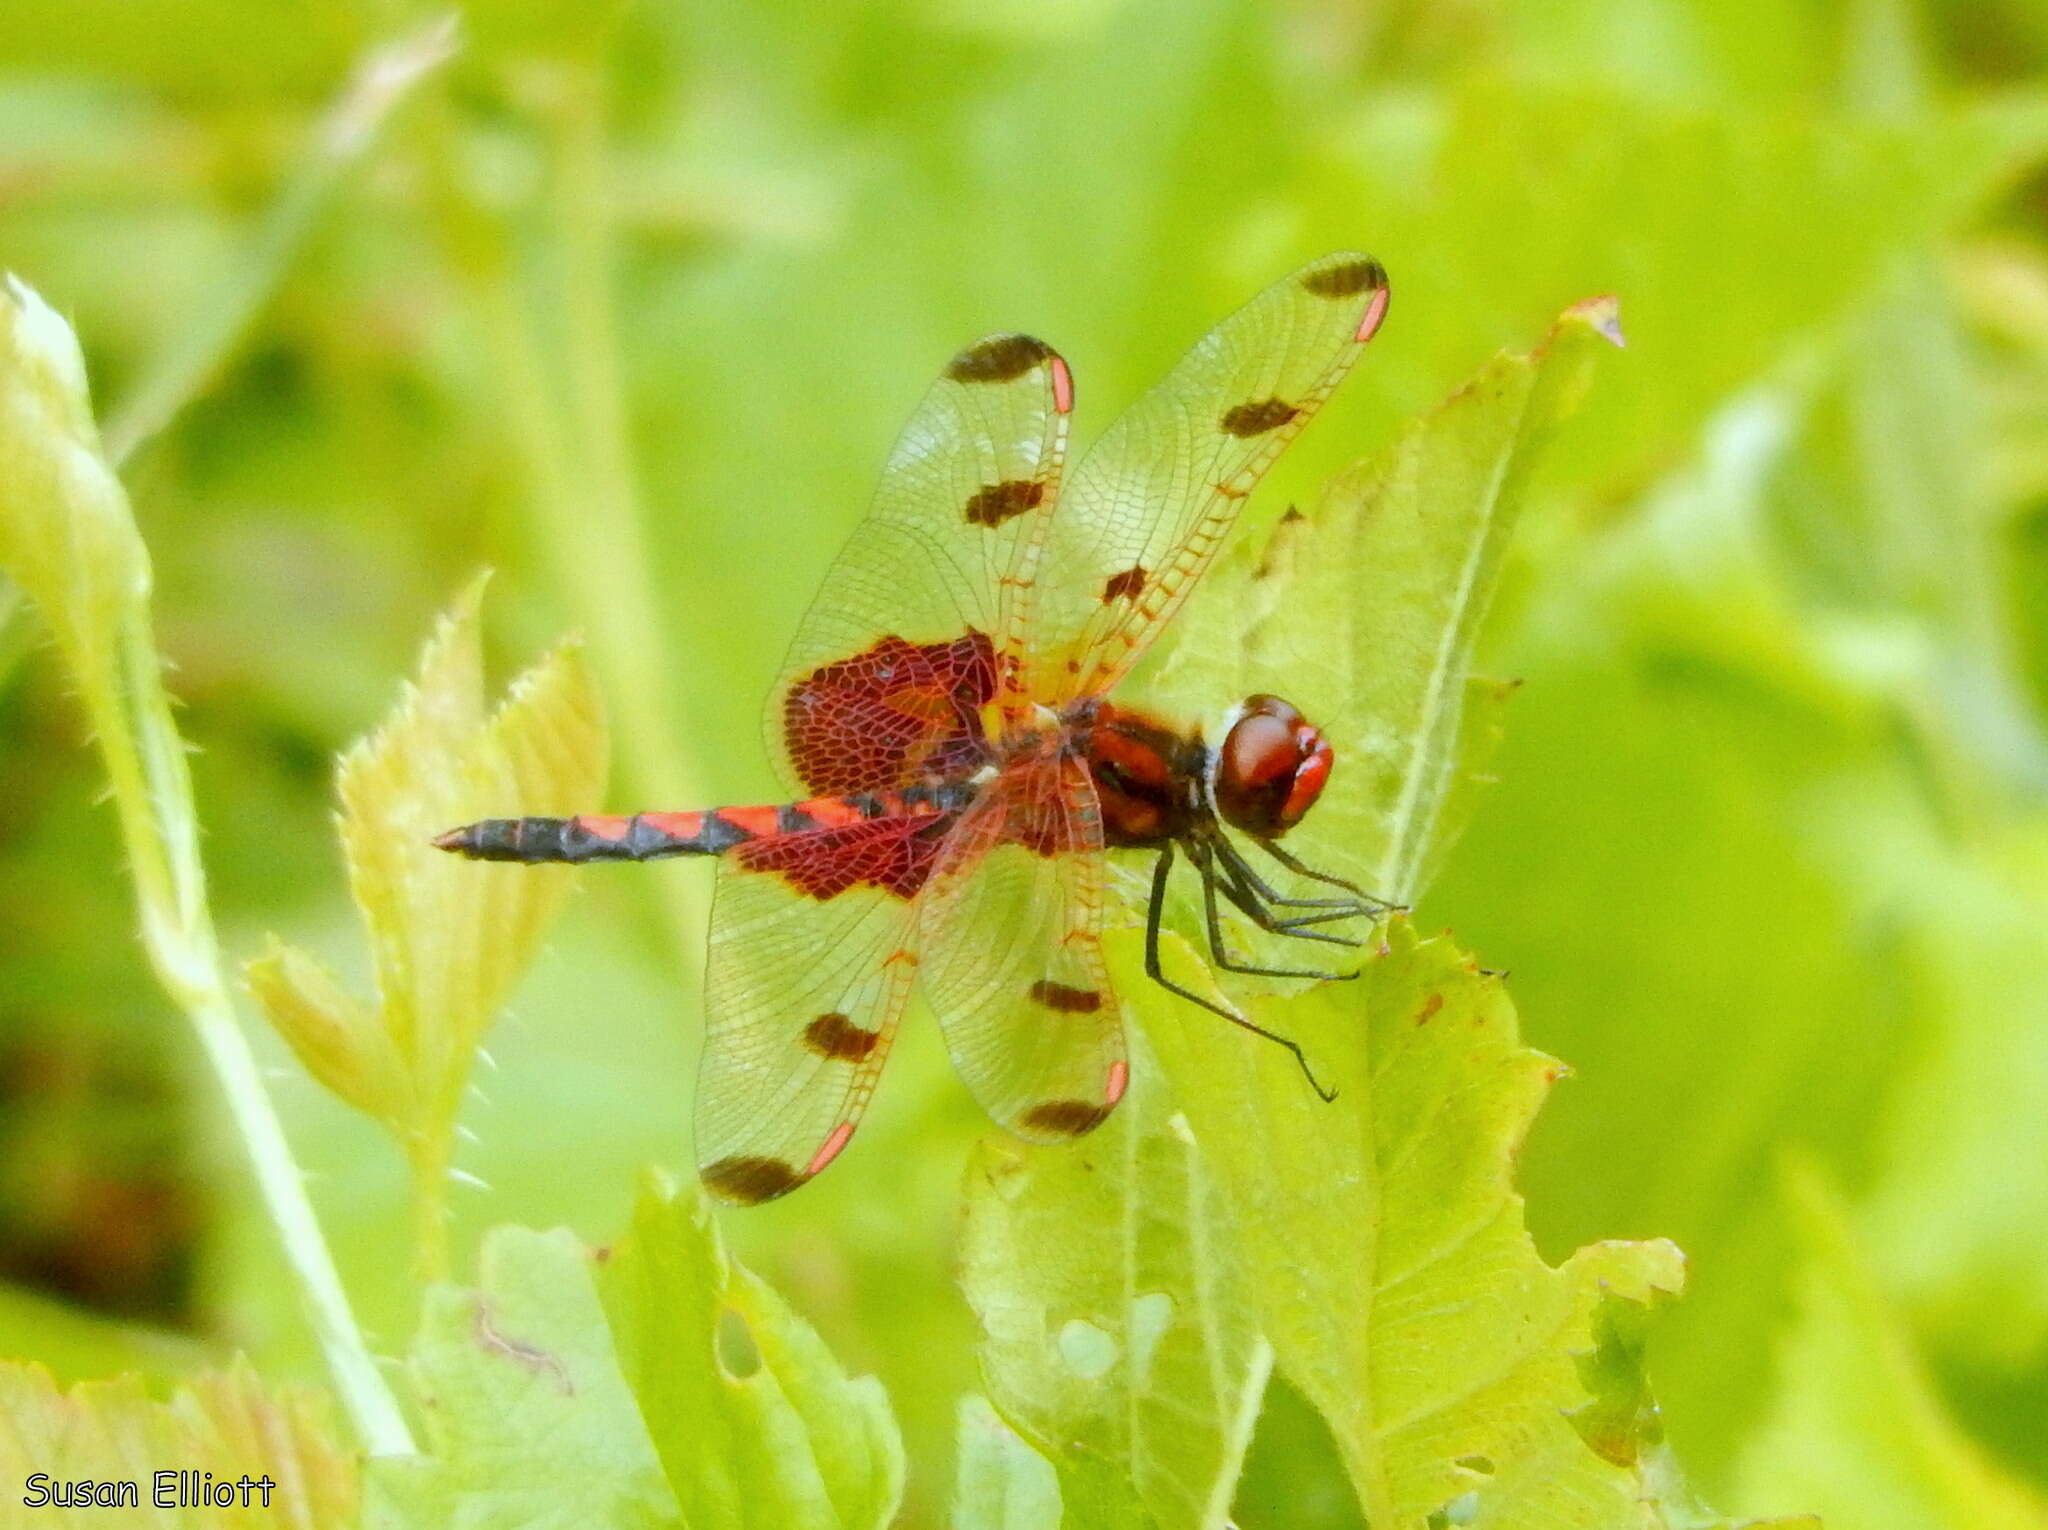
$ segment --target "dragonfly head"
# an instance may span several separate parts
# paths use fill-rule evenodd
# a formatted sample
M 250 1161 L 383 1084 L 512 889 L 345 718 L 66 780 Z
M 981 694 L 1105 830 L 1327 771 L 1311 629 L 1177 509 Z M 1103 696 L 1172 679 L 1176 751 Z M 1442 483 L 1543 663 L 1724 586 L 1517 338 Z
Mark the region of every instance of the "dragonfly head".
M 1246 698 L 1226 720 L 1226 732 L 1212 760 L 1210 788 L 1217 811 L 1228 824 L 1256 837 L 1274 839 L 1296 825 L 1318 798 L 1333 768 L 1334 754 L 1324 735 L 1291 704 L 1275 696 L 1262 694 Z

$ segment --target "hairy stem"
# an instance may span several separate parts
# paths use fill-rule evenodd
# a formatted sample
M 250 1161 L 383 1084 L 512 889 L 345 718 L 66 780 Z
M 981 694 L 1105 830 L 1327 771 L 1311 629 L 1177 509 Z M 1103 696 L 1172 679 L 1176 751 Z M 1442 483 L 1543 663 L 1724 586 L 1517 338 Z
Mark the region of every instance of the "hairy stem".
M 448 1127 L 444 1125 L 431 1140 L 416 1141 L 407 1148 L 410 1174 L 409 1216 L 416 1269 L 423 1282 L 435 1282 L 449 1277 L 450 1261 L 446 1195 L 453 1150 Z
M 213 1070 L 288 1263 L 296 1277 L 336 1386 L 365 1446 L 373 1454 L 409 1454 L 415 1448 L 395 1397 L 370 1354 L 338 1275 L 283 1129 L 232 1005 L 206 897 L 184 744 L 175 727 L 144 610 L 137 610 L 125 625 L 118 654 L 119 675 L 80 678 L 112 787 L 137 890 L 146 948 L 162 984 L 187 1015 Z

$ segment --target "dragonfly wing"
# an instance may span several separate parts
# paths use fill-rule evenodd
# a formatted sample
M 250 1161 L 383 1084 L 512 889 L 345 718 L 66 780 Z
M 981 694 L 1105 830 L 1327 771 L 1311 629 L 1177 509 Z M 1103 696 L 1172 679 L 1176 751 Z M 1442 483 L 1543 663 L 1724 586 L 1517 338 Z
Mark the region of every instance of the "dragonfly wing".
M 818 1174 L 845 1147 L 866 1107 L 888 1053 L 915 970 L 916 898 L 934 863 L 950 819 L 929 817 L 873 819 L 845 827 L 778 836 L 735 848 L 718 863 L 706 985 L 707 1032 L 697 1094 L 696 1143 L 700 1175 L 712 1194 L 748 1205 L 780 1196 Z
M 950 835 L 922 899 L 920 980 L 940 1022 L 955 1068 L 991 1117 L 1018 1134 L 1036 1140 L 1064 1140 L 1083 1134 L 1104 1121 L 1124 1092 L 1128 1071 L 1119 1007 L 1100 953 L 1105 862 L 1095 792 L 1084 765 L 1072 760 L 1014 770 L 998 778 L 966 812 Z
M 1205 571 L 1256 484 L 1348 372 L 1385 315 L 1387 278 L 1378 263 L 1359 253 L 1325 256 L 1275 284 L 1204 336 L 1163 379 L 1122 414 L 1076 466 L 1050 534 L 1039 582 L 1043 641 L 1033 660 L 1035 693 L 1060 700 L 1107 692 L 1127 670 Z
M 982 704 L 1021 685 L 1026 616 L 1020 601 L 1059 489 L 1073 385 L 1065 362 L 1042 341 L 1015 334 L 987 337 L 958 354 L 925 396 L 889 457 L 869 513 L 845 545 L 801 624 L 770 700 L 766 730 L 792 781 L 812 796 L 885 788 L 979 764 Z

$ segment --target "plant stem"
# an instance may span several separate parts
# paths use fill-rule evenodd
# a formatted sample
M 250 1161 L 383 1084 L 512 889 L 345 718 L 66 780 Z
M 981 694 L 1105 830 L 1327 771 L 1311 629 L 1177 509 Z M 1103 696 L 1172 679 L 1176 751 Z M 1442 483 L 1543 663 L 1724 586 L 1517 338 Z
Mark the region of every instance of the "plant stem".
M 142 442 L 162 429 L 203 387 L 275 291 L 336 190 L 373 145 L 386 118 L 414 85 L 454 54 L 456 43 L 452 13 L 367 52 L 318 126 L 279 195 L 264 214 L 252 239 L 222 271 L 219 279 L 192 308 L 181 331 L 150 363 L 131 392 L 112 413 L 103 433 L 103 449 L 109 462 L 119 468 Z
M 184 744 L 176 730 L 148 625 L 146 588 L 137 592 L 121 633 L 117 674 L 81 679 L 112 787 L 137 888 L 146 948 L 167 991 L 185 1011 L 205 1051 L 252 1166 L 260 1195 L 297 1280 L 341 1398 L 370 1454 L 410 1454 L 415 1448 L 395 1398 L 367 1349 L 251 1049 L 234 1013 L 207 904 Z
M 562 341 L 567 410 L 576 437 L 577 493 L 563 474 L 563 492 L 544 496 L 537 506 L 557 565 L 568 576 L 579 609 L 592 626 L 594 651 L 614 694 L 622 699 L 617 727 L 629 787 L 652 794 L 686 792 L 693 774 L 675 746 L 681 734 L 671 702 L 663 619 L 653 593 L 633 468 L 612 286 L 617 254 L 606 165 L 604 73 L 596 59 L 578 59 L 567 65 L 551 116 L 556 164 L 554 210 L 562 260 L 566 326 Z M 678 932 L 701 930 L 705 911 L 700 878 L 656 878 Z
M 444 1126 L 434 1139 L 410 1143 L 408 1153 L 410 1180 L 409 1216 L 417 1271 L 423 1283 L 448 1279 L 450 1264 L 446 1193 L 452 1150 L 449 1130 Z

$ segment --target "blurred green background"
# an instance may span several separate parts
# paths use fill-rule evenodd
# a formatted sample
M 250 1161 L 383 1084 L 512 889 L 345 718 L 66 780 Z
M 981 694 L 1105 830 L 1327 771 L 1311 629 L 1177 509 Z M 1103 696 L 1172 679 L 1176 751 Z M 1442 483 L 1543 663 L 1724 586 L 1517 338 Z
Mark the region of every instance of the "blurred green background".
M 329 818 L 332 756 L 384 715 L 435 614 L 481 565 L 505 672 L 572 627 L 590 633 L 620 752 L 609 808 L 753 801 L 773 794 L 757 713 L 789 632 L 928 377 L 964 340 L 998 327 L 1043 333 L 1075 364 L 1083 442 L 1213 320 L 1303 258 L 1360 245 L 1393 273 L 1393 314 L 1366 363 L 1251 508 L 1261 524 L 1577 298 L 1617 292 L 1629 337 L 1544 472 L 1483 667 L 1521 680 L 1491 792 L 1419 913 L 1512 977 L 1529 1038 L 1574 1065 L 1522 1159 L 1531 1223 L 1550 1257 L 1595 1238 L 1670 1235 L 1692 1256 L 1692 1291 L 1657 1327 L 1652 1359 L 1674 1441 L 1712 1498 L 1745 1504 L 1744 1462 L 1779 1417 L 1800 1255 L 1778 1187 L 1788 1153 L 1810 1154 L 1849 1195 L 1863 1249 L 1960 1424 L 2015 1475 L 2048 1478 L 2048 10 L 2026 0 L 1557 0 L 1525 6 L 1476 0 L 918 0 L 836 5 L 498 0 L 465 8 L 457 56 L 408 84 L 437 13 L 400 4 L 10 0 L 0 39 L 0 258 L 74 321 L 158 570 L 160 633 L 191 737 L 218 917 L 238 956 L 271 929 L 361 971 Z M 161 1376 L 246 1348 L 267 1372 L 318 1377 L 318 1363 L 185 1030 L 142 966 L 114 827 L 63 678 L 4 591 L 0 600 L 0 1348 L 80 1377 L 138 1364 Z M 462 1156 L 461 1237 L 511 1219 L 613 1237 L 642 1162 L 686 1165 L 705 868 L 674 864 L 589 875 L 494 1041 Z M 912 1522 L 938 1523 L 955 1398 L 974 1384 L 971 1322 L 951 1282 L 959 1171 L 982 1120 L 917 1025 L 861 1141 L 826 1187 L 724 1223 L 852 1367 L 882 1376 L 909 1434 Z M 400 1164 L 377 1130 L 326 1097 L 265 1037 L 292 1135 L 373 1342 L 395 1353 L 412 1327 Z M 1282 1432 L 1252 1469 L 1284 1480 Z

